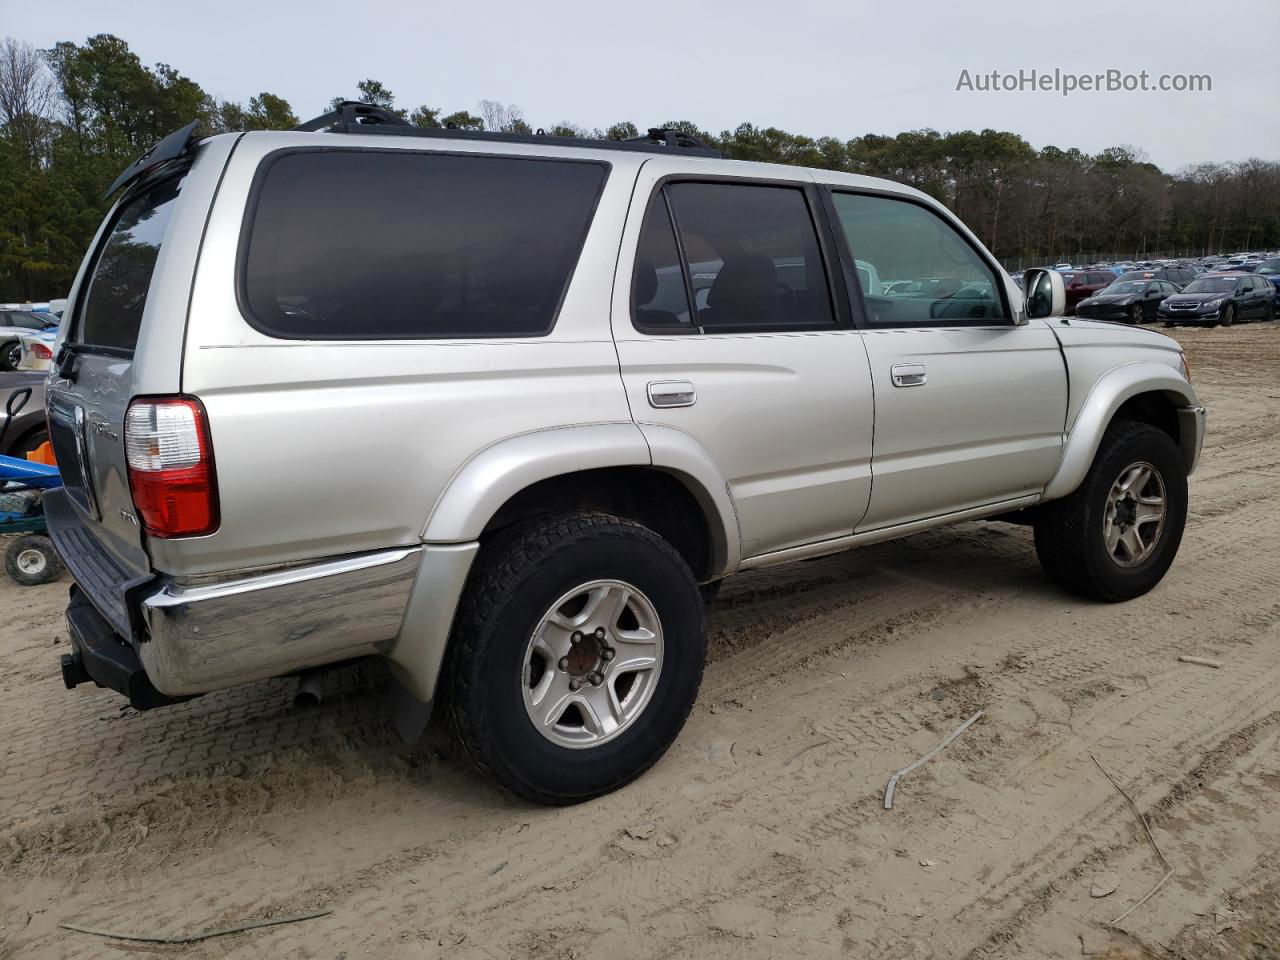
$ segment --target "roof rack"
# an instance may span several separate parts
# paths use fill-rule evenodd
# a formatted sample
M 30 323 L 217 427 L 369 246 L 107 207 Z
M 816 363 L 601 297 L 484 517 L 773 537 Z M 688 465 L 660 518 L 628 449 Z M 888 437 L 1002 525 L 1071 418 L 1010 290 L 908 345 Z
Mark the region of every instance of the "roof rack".
M 645 135 L 624 140 L 608 140 L 548 135 L 540 128 L 533 134 L 483 131 L 455 128 L 422 128 L 410 123 L 398 114 L 370 104 L 354 101 L 344 101 L 328 112 L 295 127 L 296 131 L 348 134 L 369 134 L 553 145 L 595 149 L 611 149 L 652 152 L 678 152 L 682 154 L 720 158 L 721 152 L 707 145 L 697 138 L 674 128 L 650 128 Z

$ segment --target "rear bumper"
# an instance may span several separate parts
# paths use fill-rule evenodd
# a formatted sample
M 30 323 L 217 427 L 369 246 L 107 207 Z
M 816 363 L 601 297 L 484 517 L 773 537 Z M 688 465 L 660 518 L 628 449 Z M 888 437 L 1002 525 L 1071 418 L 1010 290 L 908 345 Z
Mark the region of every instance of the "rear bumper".
M 72 585 L 66 617 L 72 652 L 62 655 L 60 664 L 65 685 L 70 689 L 83 682 L 91 682 L 124 695 L 135 709 L 144 710 L 176 702 L 183 698 L 168 697 L 158 691 L 152 683 L 133 648 L 118 635 L 112 626 L 90 602 L 80 587 Z
M 91 680 L 122 693 L 142 709 L 209 691 L 366 655 L 387 656 L 398 676 L 421 700 L 430 698 L 457 602 L 477 547 L 475 543 L 413 546 L 339 557 L 278 570 L 182 582 L 157 574 L 139 575 L 121 568 L 61 492 L 54 491 L 47 514 L 51 537 L 76 582 L 67 615 L 75 651 L 63 672 L 68 684 Z
M 141 663 L 157 688 L 170 696 L 199 693 L 360 656 L 381 654 L 400 630 L 420 558 L 420 548 L 403 548 L 347 557 L 274 572 L 205 584 L 185 585 L 166 580 L 139 601 L 146 634 L 137 647 Z

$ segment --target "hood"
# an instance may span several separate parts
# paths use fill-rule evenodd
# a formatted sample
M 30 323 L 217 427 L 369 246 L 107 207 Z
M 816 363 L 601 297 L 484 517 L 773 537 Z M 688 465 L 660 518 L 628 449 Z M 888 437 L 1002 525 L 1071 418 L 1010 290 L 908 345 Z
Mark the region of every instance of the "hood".
M 1232 296 L 1232 292 L 1220 292 L 1216 293 L 1194 293 L 1188 294 L 1184 293 L 1174 294 L 1167 298 L 1165 302 L 1177 304 L 1196 303 L 1204 303 L 1212 300 L 1228 298 Z
M 1078 317 L 1065 317 L 1046 321 L 1064 346 L 1099 344 L 1109 347 L 1122 345 L 1128 343 L 1145 348 L 1158 348 L 1181 353 L 1181 346 L 1176 340 L 1146 327 L 1100 320 L 1091 320 Z

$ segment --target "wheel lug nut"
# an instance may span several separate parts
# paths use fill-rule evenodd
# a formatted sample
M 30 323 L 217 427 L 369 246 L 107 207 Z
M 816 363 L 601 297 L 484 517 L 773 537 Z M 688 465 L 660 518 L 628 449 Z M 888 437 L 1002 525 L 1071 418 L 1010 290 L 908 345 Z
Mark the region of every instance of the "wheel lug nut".
M 563 672 L 567 670 L 569 665 L 569 661 L 567 657 L 562 657 L 558 662 L 558 669 Z
M 600 673 L 594 671 L 589 673 L 586 679 L 593 686 L 599 686 L 602 682 L 603 679 Z
M 568 684 L 569 689 L 571 692 L 575 692 L 579 689 L 581 685 L 579 681 L 575 679 L 571 679 Z
M 613 649 L 609 648 L 606 648 L 601 651 L 600 656 L 603 661 L 608 662 L 615 658 L 615 653 Z
M 580 644 L 584 638 L 582 631 L 575 631 L 571 636 L 571 644 L 576 645 Z
M 602 626 L 595 629 L 595 636 L 597 640 L 604 640 L 606 636 L 606 629 Z

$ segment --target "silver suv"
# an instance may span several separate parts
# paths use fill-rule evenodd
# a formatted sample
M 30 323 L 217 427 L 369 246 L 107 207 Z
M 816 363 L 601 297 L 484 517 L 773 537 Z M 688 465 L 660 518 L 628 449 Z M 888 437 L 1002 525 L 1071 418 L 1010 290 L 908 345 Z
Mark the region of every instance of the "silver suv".
M 1025 298 L 971 232 L 928 195 L 894 183 L 826 171 L 728 161 L 669 129 L 629 143 L 417 129 L 350 103 L 297 131 L 199 137 L 178 130 L 119 178 L 122 191 L 76 278 L 50 383 L 47 409 L 66 493 L 45 500 L 51 532 L 77 582 L 67 614 L 75 650 L 61 664 L 67 685 L 89 680 L 125 693 L 140 708 L 358 657 L 384 657 L 396 681 L 393 713 L 402 734 L 417 736 L 434 700 L 481 771 L 521 796 L 549 804 L 581 801 L 627 784 L 661 756 L 691 712 L 704 666 L 704 604 L 724 577 L 980 517 L 1032 524 L 1042 566 L 1065 589 L 1106 601 L 1126 600 L 1152 589 L 1171 565 L 1182 535 L 1205 422 L 1177 343 L 1149 330 L 1065 318 L 1061 276 L 1029 270 Z

